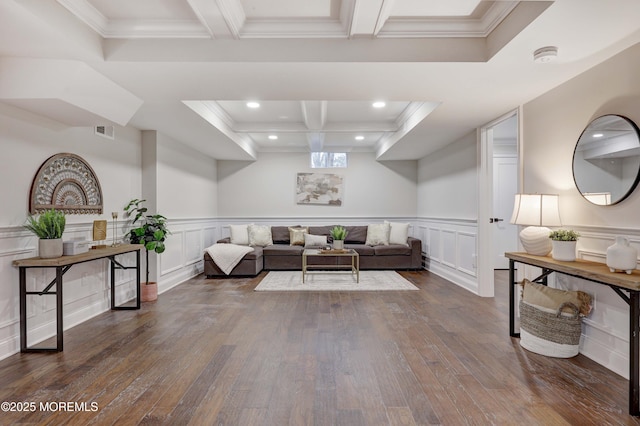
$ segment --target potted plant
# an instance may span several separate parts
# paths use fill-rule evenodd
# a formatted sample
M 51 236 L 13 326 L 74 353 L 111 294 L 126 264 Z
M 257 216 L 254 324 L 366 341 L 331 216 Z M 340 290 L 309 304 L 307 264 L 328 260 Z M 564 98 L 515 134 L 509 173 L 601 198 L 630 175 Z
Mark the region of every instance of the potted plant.
M 146 272 L 145 279 L 142 291 L 142 301 L 151 301 L 157 299 L 157 283 L 149 281 L 150 272 L 149 267 L 149 252 L 152 251 L 159 254 L 165 252 L 165 239 L 170 232 L 167 228 L 166 224 L 167 218 L 159 214 L 147 214 L 148 209 L 142 204 L 147 200 L 141 199 L 132 199 L 124 209 L 126 216 L 134 218 L 131 223 L 134 227 L 124 236 L 133 244 L 144 244 L 146 253 Z
M 348 233 L 348 232 L 343 226 L 337 225 L 330 230 L 330 234 L 333 240 L 333 248 L 337 250 L 344 248 L 344 241 Z
M 576 244 L 579 237 L 580 236 L 578 232 L 571 230 L 558 229 L 560 230 L 554 230 L 550 232 L 549 237 L 552 241 L 552 257 L 557 260 L 566 261 L 575 261 L 576 257 Z
M 43 212 L 38 217 L 29 216 L 24 227 L 35 234 L 39 239 L 39 249 L 38 253 L 40 258 L 55 258 L 63 256 L 63 246 L 62 235 L 64 231 L 66 223 L 66 218 L 64 212 L 51 209 Z

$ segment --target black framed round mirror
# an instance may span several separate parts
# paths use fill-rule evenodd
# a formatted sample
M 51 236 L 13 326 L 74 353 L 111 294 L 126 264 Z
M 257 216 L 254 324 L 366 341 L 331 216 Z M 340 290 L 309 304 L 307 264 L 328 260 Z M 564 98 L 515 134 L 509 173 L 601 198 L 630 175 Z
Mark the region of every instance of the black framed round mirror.
M 610 205 L 618 203 L 628 197 L 633 191 L 637 185 L 640 177 L 640 131 L 634 122 L 624 116 L 616 115 L 604 115 L 593 120 L 582 133 L 575 147 L 573 158 L 573 174 L 575 185 L 584 198 L 595 205 Z

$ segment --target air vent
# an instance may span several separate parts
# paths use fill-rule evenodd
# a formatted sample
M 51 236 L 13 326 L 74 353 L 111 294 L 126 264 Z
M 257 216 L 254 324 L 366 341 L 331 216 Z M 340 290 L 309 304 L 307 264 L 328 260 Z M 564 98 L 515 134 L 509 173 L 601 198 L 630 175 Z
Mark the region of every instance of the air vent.
M 114 127 L 112 126 L 96 126 L 95 129 L 95 134 L 109 139 L 112 140 L 114 139 Z

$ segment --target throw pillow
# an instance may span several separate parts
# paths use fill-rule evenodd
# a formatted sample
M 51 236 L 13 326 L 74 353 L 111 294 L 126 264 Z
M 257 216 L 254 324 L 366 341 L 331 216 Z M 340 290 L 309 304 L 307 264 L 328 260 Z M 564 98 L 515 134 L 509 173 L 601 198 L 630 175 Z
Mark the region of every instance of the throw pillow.
M 291 246 L 296 245 L 303 245 L 305 244 L 304 235 L 308 232 L 308 228 L 304 227 L 289 227 L 290 238 L 290 244 Z
M 380 224 L 372 224 L 368 225 L 367 232 L 367 236 L 365 244 L 370 246 L 381 245 L 389 245 L 389 241 L 390 227 L 389 223 L 384 223 Z
M 409 223 L 400 223 L 384 221 L 390 224 L 389 244 L 398 244 L 408 246 L 408 241 Z
M 230 243 L 240 245 L 249 245 L 248 223 L 243 225 L 229 225 L 230 231 Z
M 316 235 L 305 233 L 304 236 L 304 246 L 307 247 L 323 247 L 327 245 L 327 237 L 323 235 Z
M 249 246 L 259 246 L 263 247 L 273 244 L 271 230 L 270 226 L 258 225 L 254 225 L 252 224 L 248 226 L 249 242 Z

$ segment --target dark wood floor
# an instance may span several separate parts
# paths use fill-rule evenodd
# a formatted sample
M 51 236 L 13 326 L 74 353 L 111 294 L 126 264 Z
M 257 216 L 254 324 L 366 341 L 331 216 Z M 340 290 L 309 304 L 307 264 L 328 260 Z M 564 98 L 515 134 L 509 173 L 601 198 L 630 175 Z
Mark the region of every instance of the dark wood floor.
M 419 292 L 266 293 L 252 291 L 263 275 L 253 279 L 205 279 L 202 275 L 161 295 L 157 302 L 146 303 L 140 311 L 107 312 L 65 332 L 65 352 L 56 354 L 17 354 L 0 362 L 0 401 L 35 403 L 35 412 L 0 412 L 0 424 L 59 424 L 286 425 L 410 425 L 414 424 L 593 425 L 640 424 L 639 420 L 627 415 L 627 381 L 581 355 L 565 361 L 528 353 L 509 337 L 505 273 L 498 273 L 497 298 L 479 298 L 426 271 L 401 273 L 420 288 Z M 62 411 L 59 402 L 79 403 L 81 411 Z M 49 403 L 52 411 L 42 411 L 39 403 Z

